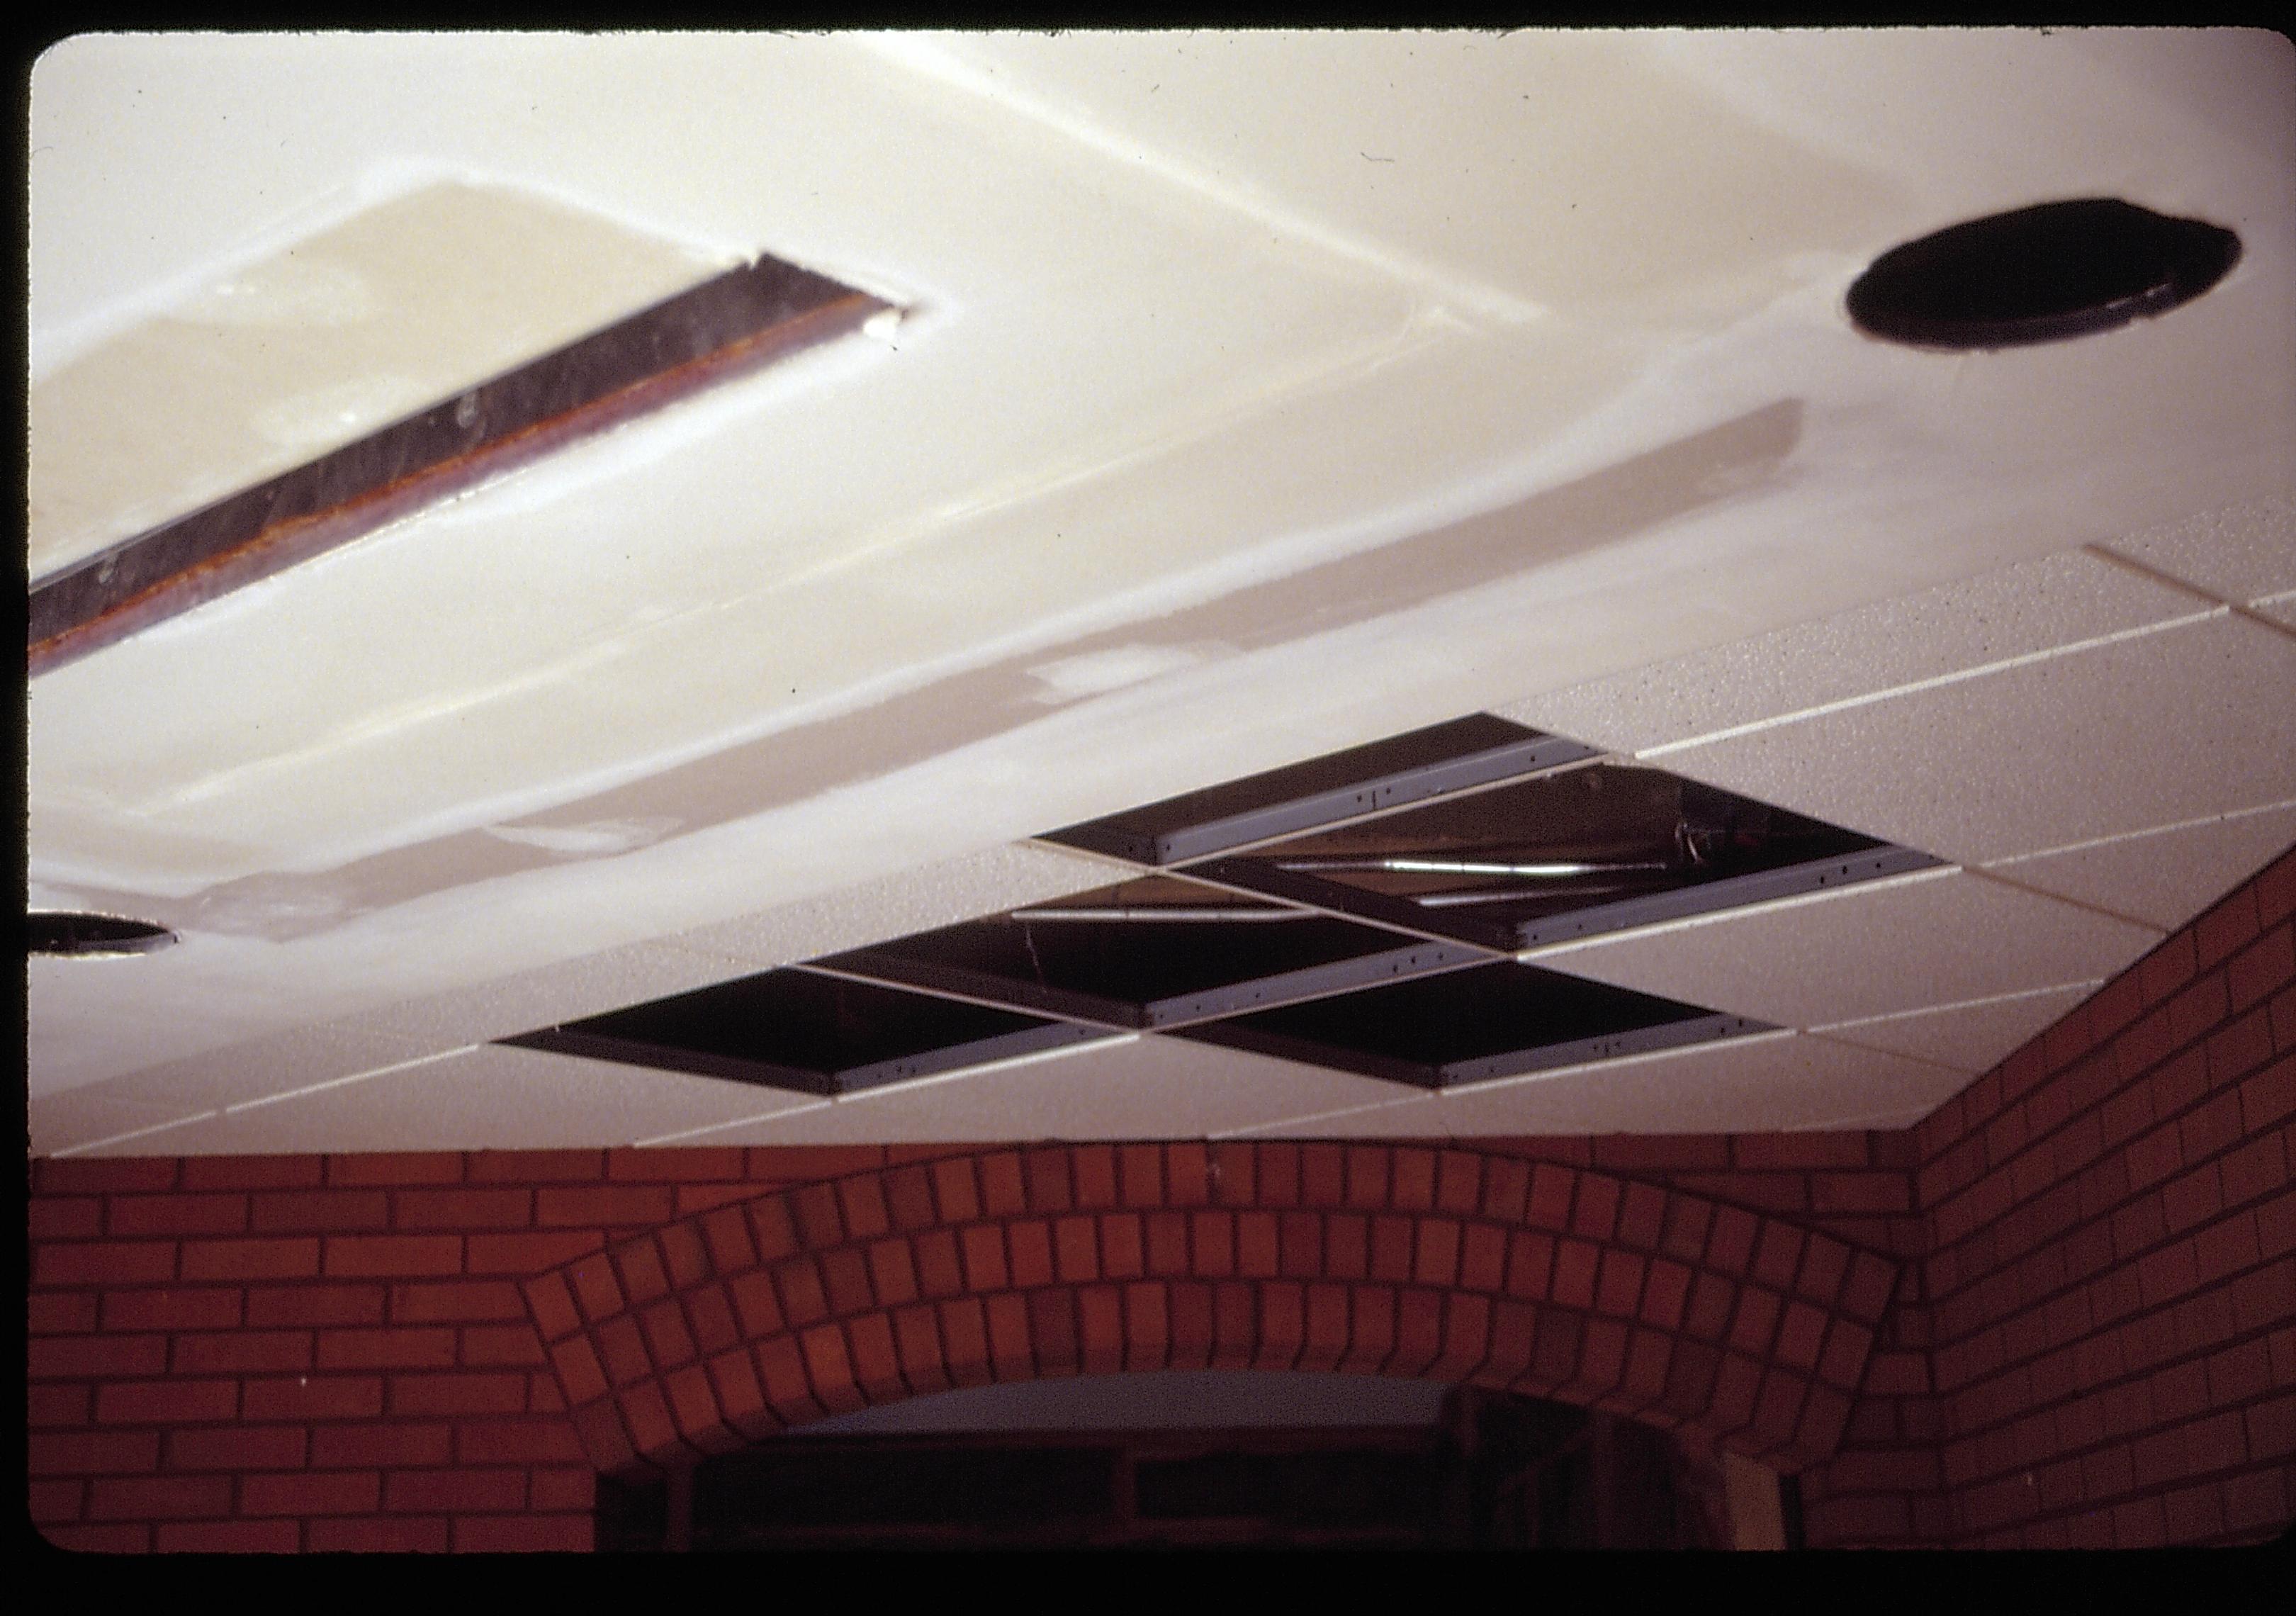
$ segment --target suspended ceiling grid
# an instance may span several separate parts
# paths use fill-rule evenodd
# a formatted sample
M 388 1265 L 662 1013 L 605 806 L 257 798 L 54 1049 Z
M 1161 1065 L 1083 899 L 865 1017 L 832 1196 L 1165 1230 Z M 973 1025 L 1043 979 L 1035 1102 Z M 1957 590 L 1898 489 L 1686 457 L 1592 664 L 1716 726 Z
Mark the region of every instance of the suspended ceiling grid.
M 185 941 L 140 961 L 32 963 L 32 1148 L 119 1152 L 1258 1133 L 1620 1131 L 1888 1124 L 1921 1114 L 2296 836 L 2292 241 L 2289 50 L 2258 36 L 1824 36 L 70 42 L 35 76 L 34 382 L 196 296 L 220 275 L 390 193 L 475 179 L 586 208 L 697 258 L 774 250 L 914 309 L 891 342 L 854 341 L 397 528 L 33 685 L 33 899 L 152 915 Z M 1780 1023 L 1777 1036 L 1438 1095 L 1152 1036 L 829 1103 L 485 1044 L 488 1039 L 1113 880 L 1111 863 L 1026 839 L 1051 827 L 1477 710 L 1492 711 L 1948 859 L 1941 871 L 1541 953 L 1538 964 Z M 1952 219 L 2054 195 L 2111 193 L 2233 224 L 2248 251 L 2225 285 L 2173 316 L 2081 344 L 1958 359 L 1884 349 L 1847 332 L 1840 291 L 1874 252 Z

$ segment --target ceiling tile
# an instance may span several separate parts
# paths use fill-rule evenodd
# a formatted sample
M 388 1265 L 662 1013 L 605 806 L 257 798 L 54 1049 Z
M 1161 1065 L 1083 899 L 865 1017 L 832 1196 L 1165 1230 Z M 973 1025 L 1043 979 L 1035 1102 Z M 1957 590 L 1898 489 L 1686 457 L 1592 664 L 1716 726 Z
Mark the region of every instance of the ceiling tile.
M 752 969 L 780 966 L 1103 886 L 1133 866 L 1100 856 L 1031 841 L 996 846 L 751 915 L 674 934 L 662 941 L 690 951 L 717 956 Z
M 179 1106 L 186 1112 L 237 1104 L 392 1065 L 435 1053 L 407 1038 L 316 1024 L 160 1064 L 90 1086 L 86 1092 L 114 1101 Z
M 33 1156 L 54 1156 L 67 1153 L 148 1154 L 160 1146 L 143 1142 L 160 1130 L 211 1109 L 193 1103 L 139 1102 L 113 1098 L 102 1092 L 102 1085 L 30 1098 L 27 1109 L 29 1150 Z
M 418 1040 L 430 1052 L 477 1044 L 702 987 L 741 974 L 727 961 L 660 943 L 641 943 L 503 978 L 477 987 L 426 997 L 341 1020 L 335 1025 L 352 1031 L 381 1033 Z
M 1988 1070 L 2079 1005 L 2099 984 L 2092 980 L 1830 1026 L 1822 1029 L 1826 1039 L 1899 1054 L 1974 1075 Z
M 1497 709 L 1499 716 L 1628 752 L 1717 732 L 2194 612 L 2191 597 L 2078 551 L 2022 563 Z
M 1998 862 L 1987 868 L 2017 882 L 2171 929 L 2183 925 L 2296 841 L 2296 800 Z
M 708 1079 L 491 1045 L 318 1089 L 309 1094 L 200 1119 L 135 1143 L 141 1151 L 183 1154 L 265 1153 L 340 1149 L 347 1138 L 371 1151 L 605 1147 L 627 1144 L 813 1103 L 805 1098 Z
M 1248 1130 L 1254 1137 L 1406 1137 L 1675 1134 L 1902 1126 L 1930 1112 L 1968 1083 L 1968 1074 L 1898 1054 L 1861 1049 L 1803 1034 L 1781 1033 L 1480 1086 L 1341 1114 L 1303 1118 Z
M 2212 617 L 2120 641 L 1661 754 L 1665 768 L 1955 861 L 1974 865 L 2296 797 L 2296 639 L 2219 609 Z
M 2121 554 L 2228 601 L 2249 603 L 2296 589 L 2296 498 L 2281 497 L 2224 507 L 2145 533 L 2108 541 L 2099 547 Z
M 2275 622 L 2296 630 L 2296 590 L 2259 598 L 2251 603 L 2251 609 Z
M 1533 956 L 1539 965 L 1784 1026 L 1804 1028 L 2100 978 L 2130 962 L 2158 939 L 2153 931 L 1960 871 L 1948 869 L 1541 952 Z
M 1404 1091 L 1397 1085 L 1250 1054 L 1202 1046 L 1146 1035 L 858 1095 L 765 1122 L 711 1134 L 694 1143 L 855 1143 L 1194 1137 L 1228 1132 L 1264 1120 L 1373 1103 Z

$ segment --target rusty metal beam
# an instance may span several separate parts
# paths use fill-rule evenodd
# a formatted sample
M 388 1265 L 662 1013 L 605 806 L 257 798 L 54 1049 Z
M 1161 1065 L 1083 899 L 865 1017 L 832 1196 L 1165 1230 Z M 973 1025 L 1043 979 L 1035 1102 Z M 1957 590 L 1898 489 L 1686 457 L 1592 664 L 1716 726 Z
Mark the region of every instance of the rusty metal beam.
M 890 306 L 870 295 L 773 258 L 759 258 L 293 470 L 115 545 L 33 585 L 29 598 L 28 670 L 37 677 L 153 625 L 331 550 L 562 447 L 851 330 Z

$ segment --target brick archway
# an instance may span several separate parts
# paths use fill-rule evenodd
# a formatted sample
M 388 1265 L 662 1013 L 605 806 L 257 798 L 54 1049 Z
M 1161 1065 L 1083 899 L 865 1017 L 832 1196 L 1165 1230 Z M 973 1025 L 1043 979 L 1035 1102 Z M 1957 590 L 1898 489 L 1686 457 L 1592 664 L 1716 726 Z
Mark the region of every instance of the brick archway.
M 1636 1180 L 1467 1149 L 1372 1144 L 1196 1143 L 991 1149 L 855 1174 L 717 1207 L 533 1277 L 524 1291 L 587 1455 L 603 1473 L 679 1464 L 840 1412 L 963 1386 L 1050 1376 L 1170 1368 L 1335 1369 L 1503 1388 L 1625 1415 L 1795 1471 L 1833 1452 L 1898 1276 L 1892 1260 L 1785 1221 Z

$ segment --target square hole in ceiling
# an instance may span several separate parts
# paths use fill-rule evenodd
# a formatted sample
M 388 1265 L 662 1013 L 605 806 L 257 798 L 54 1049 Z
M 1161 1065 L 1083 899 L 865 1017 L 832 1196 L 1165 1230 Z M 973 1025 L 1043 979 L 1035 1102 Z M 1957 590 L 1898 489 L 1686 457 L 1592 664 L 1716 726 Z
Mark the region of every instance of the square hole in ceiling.
M 1185 794 L 1051 833 L 1045 839 L 1155 866 L 1165 866 L 1539 770 L 1595 755 L 1595 749 L 1486 715 L 1477 714 L 1300 764 Z
M 1191 865 L 1192 874 L 1294 902 L 1507 952 L 1928 867 L 1934 858 L 1654 769 L 1603 762 L 1572 767 L 1262 846 L 1247 855 Z
M 1111 1036 L 1104 1029 L 1040 1018 L 795 968 L 775 971 L 503 1040 L 514 1046 L 659 1068 L 825 1095 L 840 1095 Z
M 1180 1036 L 1431 1088 L 1441 1088 L 1766 1030 L 1765 1024 L 1512 962 L 1498 963 L 1278 1008 L 1185 1029 Z
M 1072 827 L 1047 837 L 1140 865 L 1128 881 L 512 1039 L 523 1046 L 834 1095 L 1137 1031 L 1168 1034 L 1427 1088 L 1447 1087 L 1767 1030 L 1765 1023 L 1518 963 L 1519 949 L 1784 898 L 1936 864 L 1932 857 L 1656 770 L 1609 761 L 1584 744 L 1479 715 Z
M 1168 876 L 1153 876 L 834 956 L 822 964 L 849 974 L 1129 1029 L 1165 1028 L 1472 964 L 1487 956 L 1473 947 L 1419 939 Z

